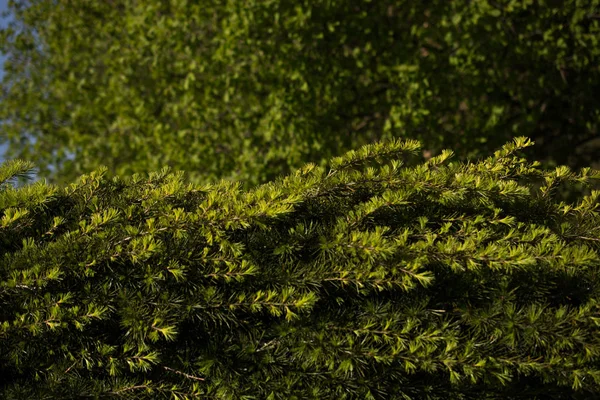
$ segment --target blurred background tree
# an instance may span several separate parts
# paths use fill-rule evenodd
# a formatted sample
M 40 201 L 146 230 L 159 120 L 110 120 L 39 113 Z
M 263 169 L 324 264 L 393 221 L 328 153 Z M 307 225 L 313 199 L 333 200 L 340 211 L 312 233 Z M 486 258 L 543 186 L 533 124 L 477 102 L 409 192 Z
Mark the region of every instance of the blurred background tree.
M 0 99 L 1 138 L 8 146 L 7 156 L 33 160 L 40 168 L 40 175 L 56 182 L 68 181 L 103 164 L 116 174 L 156 170 L 166 165 L 187 171 L 192 180 L 203 181 L 219 178 L 241 179 L 249 185 L 264 182 L 307 162 L 317 162 L 363 144 L 392 137 L 416 138 L 427 146 L 426 156 L 449 146 L 464 158 L 485 154 L 516 136 L 529 136 L 537 142 L 532 158 L 573 166 L 590 165 L 597 157 L 596 142 L 600 117 L 600 0 L 349 1 L 343 0 L 206 0 L 201 2 L 181 0 L 28 0 L 9 2 L 12 24 L 1 32 L 0 49 L 7 55 Z

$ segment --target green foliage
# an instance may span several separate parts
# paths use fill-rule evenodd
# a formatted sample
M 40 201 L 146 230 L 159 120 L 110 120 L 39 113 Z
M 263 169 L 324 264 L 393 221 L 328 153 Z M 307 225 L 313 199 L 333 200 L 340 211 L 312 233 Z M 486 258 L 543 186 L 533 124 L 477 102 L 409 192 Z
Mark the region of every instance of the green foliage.
M 576 173 L 565 167 L 545 171 L 517 154 L 532 143 L 520 137 L 485 160 L 469 163 L 451 162 L 449 150 L 425 162 L 413 161 L 421 150 L 416 143 L 396 141 L 368 146 L 331 161 L 327 168 L 310 164 L 277 181 L 246 191 L 228 181 L 201 186 L 184 184 L 182 174 L 163 171 L 124 179 L 107 177 L 104 168 L 65 188 L 40 183 L 19 188 L 4 187 L 0 192 L 0 397 L 8 399 L 92 398 L 333 399 L 587 399 L 600 397 L 600 192 L 594 191 L 572 203 L 556 200 L 563 185 L 585 185 L 600 175 L 588 169 Z M 3 180 L 27 171 L 29 165 L 12 163 L 0 168 Z
M 13 3 L 14 26 L 3 31 L 0 47 L 8 56 L 0 104 L 4 137 L 10 142 L 10 156 L 37 162 L 41 175 L 65 182 L 106 164 L 111 175 L 158 170 L 165 166 L 186 170 L 192 181 L 203 182 L 218 177 L 242 180 L 249 184 L 265 182 L 306 162 L 318 163 L 342 152 L 377 140 L 404 137 L 419 139 L 433 155 L 447 146 L 466 156 L 484 155 L 516 136 L 529 136 L 540 143 L 534 158 L 581 166 L 590 164 L 594 154 L 589 142 L 597 138 L 600 113 L 600 39 L 599 0 L 590 0 L 356 1 L 326 0 L 279 1 L 93 0 L 28 0 Z

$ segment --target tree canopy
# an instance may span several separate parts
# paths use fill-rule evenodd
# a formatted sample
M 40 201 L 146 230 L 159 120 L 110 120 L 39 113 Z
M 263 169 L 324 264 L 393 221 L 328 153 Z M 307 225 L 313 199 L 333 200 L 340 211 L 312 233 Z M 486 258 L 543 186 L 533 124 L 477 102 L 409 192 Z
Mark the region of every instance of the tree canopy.
M 252 184 L 268 181 L 309 161 L 319 163 L 341 152 L 379 139 L 416 138 L 424 143 L 429 155 L 449 146 L 465 157 L 485 155 L 514 136 L 529 136 L 538 142 L 535 159 L 586 166 L 598 155 L 590 144 L 597 138 L 600 113 L 600 59 L 598 0 L 346 1 L 338 0 L 269 1 L 239 0 L 197 2 L 182 0 L 30 0 L 10 2 L 14 23 L 2 32 L 0 49 L 8 55 L 0 98 L 1 139 L 10 143 L 9 156 L 35 161 L 41 169 L 40 174 L 65 183 L 104 164 L 112 175 L 158 170 L 165 166 L 184 170 L 195 183 L 230 177 Z

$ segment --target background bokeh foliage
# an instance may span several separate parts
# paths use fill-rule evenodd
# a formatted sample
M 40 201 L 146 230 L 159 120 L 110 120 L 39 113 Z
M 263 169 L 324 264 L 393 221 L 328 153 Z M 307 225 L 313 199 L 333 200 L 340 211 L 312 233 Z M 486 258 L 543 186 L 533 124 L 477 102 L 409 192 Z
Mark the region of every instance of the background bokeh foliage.
M 0 100 L 1 140 L 9 142 L 8 158 L 18 157 L 36 162 L 42 176 L 63 183 L 105 164 L 110 175 L 156 170 L 166 166 L 186 170 L 191 181 L 200 182 L 230 177 L 251 184 L 264 182 L 308 162 L 319 162 L 365 143 L 396 137 L 417 138 L 424 143 L 427 156 L 449 146 L 462 158 L 486 154 L 514 136 L 528 136 L 537 142 L 531 158 L 579 167 L 594 162 L 600 110 L 599 0 L 350 1 L 334 0 L 239 0 L 198 2 L 182 0 L 30 0 L 11 3 L 13 24 L 1 32 L 0 49 L 8 55 Z

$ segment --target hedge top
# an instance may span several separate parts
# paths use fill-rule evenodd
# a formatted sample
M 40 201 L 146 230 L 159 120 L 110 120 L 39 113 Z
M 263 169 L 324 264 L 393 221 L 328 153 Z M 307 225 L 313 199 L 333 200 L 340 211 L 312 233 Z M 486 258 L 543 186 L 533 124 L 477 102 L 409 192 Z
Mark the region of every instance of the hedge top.
M 103 169 L 81 178 L 66 188 L 39 183 L 15 188 L 8 183 L 32 167 L 25 162 L 7 162 L 0 170 L 0 258 L 0 398 L 90 398 L 363 399 L 590 398 L 600 394 L 600 215 L 597 210 L 600 192 L 592 191 L 573 202 L 558 200 L 562 185 L 587 185 L 600 174 L 587 169 L 576 173 L 563 166 L 547 172 L 517 155 L 532 142 L 520 137 L 485 160 L 465 163 L 450 162 L 450 150 L 424 162 L 414 162 L 420 144 L 412 141 L 395 141 L 367 146 L 330 161 L 326 168 L 310 164 L 279 180 L 246 192 L 230 181 L 201 186 L 184 184 L 181 173 L 160 172 L 123 179 L 106 179 Z

